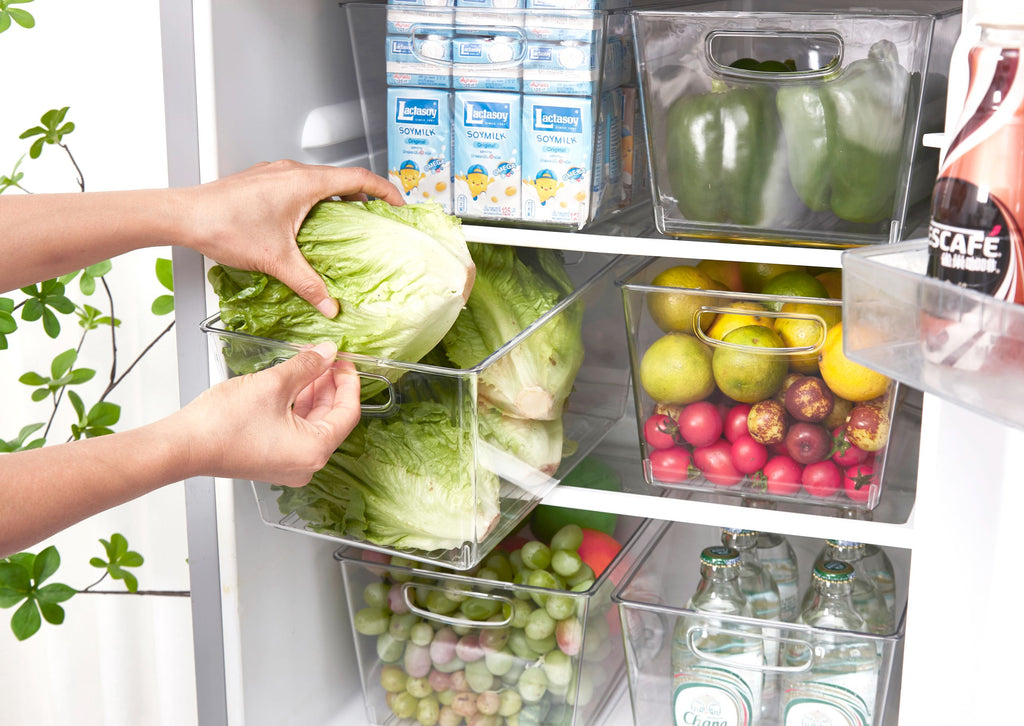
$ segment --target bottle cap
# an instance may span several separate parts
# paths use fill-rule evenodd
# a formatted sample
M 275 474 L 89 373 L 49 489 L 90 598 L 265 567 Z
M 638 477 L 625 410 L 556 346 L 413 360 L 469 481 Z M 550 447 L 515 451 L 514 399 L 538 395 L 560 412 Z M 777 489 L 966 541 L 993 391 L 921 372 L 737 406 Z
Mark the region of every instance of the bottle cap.
M 702 552 L 700 558 L 702 564 L 718 567 L 731 567 L 738 566 L 740 562 L 740 556 L 738 551 L 734 548 L 722 545 L 718 545 L 705 548 Z
M 827 539 L 826 542 L 829 546 L 836 548 L 844 549 L 863 548 L 864 544 L 863 543 L 845 540 Z
M 976 0 L 974 21 L 980 25 L 999 27 L 1024 27 L 1024 9 L 1016 2 L 1006 2 L 1006 0 Z
M 827 582 L 852 582 L 855 577 L 855 572 L 853 566 L 846 562 L 835 560 L 827 560 L 816 565 L 813 572 L 813 576 L 815 579 Z

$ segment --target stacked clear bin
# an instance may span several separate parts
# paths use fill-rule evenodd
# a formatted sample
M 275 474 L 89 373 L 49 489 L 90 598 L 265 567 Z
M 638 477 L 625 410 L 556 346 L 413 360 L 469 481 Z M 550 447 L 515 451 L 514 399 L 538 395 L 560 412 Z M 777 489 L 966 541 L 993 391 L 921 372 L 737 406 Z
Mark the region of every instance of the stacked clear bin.
M 766 5 L 752 0 L 722 0 L 666 9 L 637 10 L 633 13 L 638 72 L 651 165 L 655 223 L 666 234 L 816 246 L 844 246 L 897 241 L 927 216 L 927 201 L 937 172 L 938 151 L 921 146 L 924 133 L 940 131 L 944 126 L 946 80 L 952 47 L 959 33 L 961 3 L 904 0 L 872 7 L 787 0 Z
M 673 259 L 652 259 L 631 278 L 619 281 L 624 303 L 638 434 L 644 475 L 648 484 L 668 490 L 709 493 L 731 500 L 758 500 L 822 506 L 838 511 L 865 512 L 876 508 L 883 494 L 887 455 L 900 388 L 891 381 L 881 395 L 864 401 L 851 401 L 834 394 L 834 403 L 826 419 L 801 421 L 785 412 L 785 433 L 798 424 L 820 440 L 823 456 L 805 464 L 835 460 L 841 478 L 836 488 L 813 486 L 791 478 L 766 476 L 768 468 L 740 474 L 730 466 L 719 467 L 715 462 L 729 457 L 728 423 L 714 442 L 697 446 L 682 439 L 677 445 L 687 450 L 684 464 L 660 468 L 652 463 L 656 455 L 646 428 L 651 417 L 668 416 L 677 420 L 689 405 L 712 405 L 724 422 L 743 406 L 755 406 L 760 399 L 740 401 L 728 397 L 715 382 L 705 397 L 695 401 L 677 402 L 655 399 L 645 386 L 641 374 L 643 359 L 652 345 L 665 338 L 680 335 L 700 341 L 695 343 L 713 362 L 718 351 L 733 351 L 739 355 L 732 360 L 754 364 L 762 360 L 771 365 L 773 376 L 785 374 L 780 387 L 764 400 L 783 402 L 785 386 L 796 376 L 820 377 L 816 363 L 831 328 L 841 319 L 844 301 L 837 299 L 800 297 L 652 285 L 652 281 L 662 270 L 680 263 Z M 742 325 L 801 323 L 807 332 L 798 345 L 786 347 L 760 347 L 712 337 L 714 322 L 719 316 L 743 317 Z M 842 439 L 846 418 L 859 406 L 872 407 L 882 420 L 880 445 L 857 463 L 833 457 L 840 446 L 849 451 Z M 663 330 L 651 315 L 652 304 L 671 297 L 682 298 L 693 311 L 692 323 L 686 330 Z M 709 454 L 710 468 L 700 470 L 697 460 L 700 448 L 708 451 L 721 445 L 726 449 Z M 786 452 L 784 442 L 768 445 L 768 460 Z M 848 487 L 845 478 L 850 466 L 865 476 Z M 730 376 L 730 364 L 722 363 L 715 375 Z M 754 303 L 757 311 L 737 308 Z M 685 366 L 677 375 L 688 376 Z
M 849 357 L 913 386 L 1020 429 L 1024 427 L 1024 307 L 927 276 L 929 241 L 921 239 L 884 247 L 850 251 L 843 254 L 846 344 Z
M 387 6 L 347 5 L 352 27 L 387 29 L 376 51 L 368 38 L 356 38 L 359 80 L 364 92 L 374 88 L 382 70 L 387 89 L 385 155 L 371 155 L 373 170 L 392 179 L 409 201 L 435 201 L 463 219 L 484 223 L 576 230 L 644 199 L 647 179 L 638 91 L 632 80 L 633 63 L 628 14 L 609 11 L 601 0 L 583 3 L 554 0 L 519 0 L 509 3 L 486 0 L 390 1 Z M 363 94 L 364 103 L 376 103 L 376 93 Z M 368 136 L 379 131 L 368 121 Z M 375 68 L 373 57 L 381 58 L 381 69 Z
M 403 544 L 404 535 L 391 542 L 376 541 L 324 514 L 330 507 L 311 513 L 287 504 L 287 490 L 254 480 L 253 485 L 263 521 L 278 528 L 459 570 L 474 568 L 493 547 L 518 526 L 540 500 L 594 447 L 624 414 L 629 387 L 628 356 L 618 339 L 610 341 L 607 332 L 623 324 L 615 280 L 637 266 L 626 257 L 589 254 L 566 261 L 566 269 L 576 288 L 525 329 L 470 369 L 454 369 L 424 362 L 414 363 L 343 353 L 338 356 L 354 361 L 365 392 L 371 388 L 381 391 L 363 405 L 362 420 L 400 438 L 395 444 L 415 453 L 422 427 L 436 425 L 421 417 L 424 404 L 443 406 L 447 414 L 442 424 L 449 431 L 450 452 L 441 458 L 420 457 L 418 480 L 408 482 L 409 494 L 437 507 L 438 524 L 452 544 L 432 550 Z M 487 425 L 479 391 L 494 376 L 513 376 L 520 359 L 540 341 L 547 346 L 567 336 L 578 336 L 583 358 L 563 408 L 553 411 L 550 420 L 523 421 L 522 436 L 503 436 Z M 201 324 L 213 345 L 213 357 L 226 376 L 233 376 L 232 363 L 248 370 L 266 368 L 295 355 L 301 348 L 288 343 L 225 330 L 216 314 Z M 433 481 L 448 481 L 455 466 L 467 490 L 450 501 L 471 503 L 471 509 L 445 510 L 450 505 L 444 490 L 432 495 Z M 559 332 L 549 340 L 545 336 L 552 330 Z
M 629 567 L 630 544 L 645 531 L 640 520 L 620 516 L 615 537 L 626 545 L 596 579 L 571 590 L 535 586 L 499 577 L 513 548 L 522 545 L 522 538 L 513 538 L 496 550 L 498 564 L 489 557 L 480 570 L 459 574 L 442 573 L 401 560 L 382 559 L 368 552 L 345 547 L 334 553 L 343 573 L 368 719 L 374 726 L 395 723 L 395 712 L 415 718 L 414 703 L 427 701 L 423 708 L 433 712 L 439 702 L 447 708 L 445 724 L 533 724 L 549 726 L 578 726 L 600 723 L 625 690 L 625 663 L 617 611 L 610 595 Z M 535 638 L 530 613 L 541 614 L 557 606 L 547 600 L 558 600 L 557 608 L 565 610 L 553 635 Z M 435 722 L 429 716 L 418 723 Z
M 695 611 L 688 604 L 700 581 L 699 559 L 702 548 L 720 543 L 718 528 L 652 521 L 641 539 L 630 548 L 631 568 L 612 595 L 621 616 L 633 721 L 637 725 L 683 723 L 744 723 L 754 726 L 800 726 L 811 723 L 879 724 L 896 722 L 907 594 L 900 584 L 894 594 L 895 629 L 889 634 L 830 630 L 782 620 L 768 620 Z M 726 720 L 730 702 L 727 688 L 717 689 L 714 684 L 727 685 L 729 677 L 762 684 L 754 699 L 758 711 L 738 720 Z M 809 587 L 811 567 L 822 546 L 822 540 L 790 536 L 788 540 L 797 558 L 801 595 Z M 709 671 L 722 673 L 722 678 L 691 682 L 692 688 L 676 690 L 685 678 L 674 684 L 673 650 L 680 662 L 695 663 Z M 830 709 L 813 708 L 817 681 L 860 695 L 830 704 Z M 841 663 L 830 662 L 828 654 L 842 648 L 854 649 L 872 668 L 848 669 Z M 910 564 L 905 551 L 890 549 L 897 583 L 903 583 Z M 738 665 L 734 655 L 743 652 L 769 653 L 768 657 Z M 826 710 L 833 719 L 842 710 L 846 719 L 825 721 Z

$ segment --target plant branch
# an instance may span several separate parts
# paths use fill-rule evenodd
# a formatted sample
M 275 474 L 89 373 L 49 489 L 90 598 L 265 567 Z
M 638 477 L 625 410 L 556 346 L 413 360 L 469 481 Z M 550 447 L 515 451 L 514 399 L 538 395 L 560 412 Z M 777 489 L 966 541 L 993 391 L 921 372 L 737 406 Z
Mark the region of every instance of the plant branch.
M 78 593 L 81 594 L 112 595 L 124 595 L 139 596 L 143 595 L 152 596 L 190 597 L 190 590 L 138 590 L 134 592 L 128 591 L 106 591 L 84 590 Z
M 111 393 L 153 347 L 167 334 L 171 331 L 175 324 L 173 320 L 168 326 L 153 339 L 139 354 L 119 377 L 110 384 L 100 397 L 98 401 L 104 401 L 109 393 Z
M 116 322 L 113 297 L 105 276 L 100 276 L 100 281 L 106 293 L 110 308 L 109 316 L 110 320 L 111 360 L 111 367 L 108 381 L 108 385 L 103 395 L 110 390 L 113 385 L 116 378 L 117 362 Z
M 76 180 L 80 188 L 80 191 L 85 192 L 85 187 L 84 176 L 72 153 L 67 145 L 60 143 L 59 146 L 65 150 L 71 161 L 76 171 L 77 176 Z

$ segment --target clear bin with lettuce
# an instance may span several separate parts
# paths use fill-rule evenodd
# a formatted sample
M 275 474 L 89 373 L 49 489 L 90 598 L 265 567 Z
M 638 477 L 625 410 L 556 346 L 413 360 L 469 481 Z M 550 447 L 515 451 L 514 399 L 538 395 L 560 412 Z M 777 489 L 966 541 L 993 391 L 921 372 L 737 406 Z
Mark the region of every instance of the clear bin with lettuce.
M 684 9 L 641 9 L 632 14 L 647 144 L 650 152 L 655 219 L 659 231 L 672 235 L 830 246 L 882 243 L 901 238 L 927 215 L 927 201 L 937 172 L 938 152 L 922 146 L 922 135 L 943 129 L 946 83 L 951 51 L 960 29 L 960 3 L 904 0 L 879 7 L 784 0 L 768 5 L 750 0 L 721 0 L 687 5 Z
M 215 266 L 208 275 L 220 302 L 220 312 L 202 323 L 229 377 L 257 371 L 289 358 L 308 344 L 332 338 L 361 375 L 362 420 L 308 486 L 286 489 L 254 481 L 261 516 L 269 525 L 460 570 L 474 567 L 600 440 L 625 411 L 630 366 L 624 341 L 606 339 L 611 331 L 622 331 L 622 312 L 613 281 L 634 265 L 621 256 L 589 255 L 567 260 L 560 251 L 466 243 L 458 220 L 430 204 L 394 208 L 382 203 L 328 202 L 316 207 L 297 234 L 300 248 L 342 306 L 337 319 L 327 320 L 273 277 Z

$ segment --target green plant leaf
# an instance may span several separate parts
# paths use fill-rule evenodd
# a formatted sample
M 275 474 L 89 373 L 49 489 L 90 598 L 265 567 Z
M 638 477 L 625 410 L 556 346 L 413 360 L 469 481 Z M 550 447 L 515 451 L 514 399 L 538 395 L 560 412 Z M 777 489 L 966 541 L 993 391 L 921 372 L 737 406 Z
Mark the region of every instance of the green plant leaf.
M 173 277 L 173 265 L 171 260 L 166 258 L 158 258 L 155 263 L 155 270 L 158 281 L 167 289 L 174 292 Z
M 0 34 L 10 28 L 12 22 L 9 14 L 5 11 L 0 11 Z
M 35 402 L 39 402 L 47 398 L 51 393 L 46 389 L 38 389 L 33 391 L 31 395 L 31 400 Z
M 51 363 L 51 375 L 52 379 L 59 379 L 70 371 L 76 360 L 78 355 L 77 351 L 73 348 L 65 351 L 55 356 Z
M 47 602 L 37 599 L 37 603 L 44 619 L 49 623 L 53 625 L 59 625 L 63 623 L 65 618 L 65 611 L 60 605 L 53 603 Z
M 11 621 L 11 629 L 19 641 L 23 641 L 37 632 L 41 625 L 40 613 L 35 600 L 30 598 L 25 601 L 15 612 Z
M 172 295 L 162 295 L 153 300 L 151 311 L 154 315 L 161 316 L 173 312 L 174 308 L 174 299 Z
M 107 562 L 98 557 L 93 557 L 88 561 L 93 567 L 100 568 L 106 568 Z
M 36 431 L 44 427 L 44 423 L 37 423 L 24 426 L 20 431 L 18 437 L 9 441 L 0 440 L 0 453 L 8 453 L 30 448 L 38 448 L 44 443 L 44 439 L 39 439 L 26 443 L 28 437 Z
M 76 392 L 68 390 L 67 395 L 80 421 L 83 418 L 85 411 L 84 403 L 79 395 Z
M 75 125 L 71 122 L 64 123 L 64 119 L 70 107 L 64 107 L 60 109 L 52 109 L 44 113 L 41 118 L 41 126 L 33 127 L 23 132 L 18 138 L 24 139 L 39 136 L 31 145 L 29 154 L 32 159 L 38 158 L 42 151 L 44 144 L 58 145 L 63 143 L 63 137 L 74 131 Z
M 31 576 L 29 570 L 19 564 L 8 561 L 0 561 L 0 589 L 3 593 L 19 595 L 19 600 L 27 596 L 31 586 Z M 2 607 L 10 607 L 9 604 Z
M 121 409 L 119 405 L 109 402 L 101 401 L 94 405 L 90 410 L 88 416 L 88 421 L 91 426 L 95 426 L 108 427 L 116 424 L 119 420 Z
M 43 309 L 43 326 L 46 333 L 51 339 L 55 339 L 59 336 L 61 327 L 59 321 L 50 309 Z
M 95 370 L 86 368 L 72 370 L 64 379 L 67 385 L 77 385 L 91 380 L 95 375 Z
M 56 548 L 52 545 L 47 547 L 37 554 L 35 558 L 32 575 L 37 586 L 41 584 L 53 574 L 57 570 L 60 565 L 60 557 Z
M 78 593 L 74 588 L 62 583 L 53 583 L 37 589 L 36 598 L 40 603 L 57 603 L 67 601 Z
M 22 383 L 33 386 L 44 385 L 48 379 L 43 378 L 40 374 L 33 372 L 25 372 L 18 380 Z
M 16 8 L 8 8 L 6 11 L 12 20 L 25 29 L 29 29 L 35 26 L 35 20 L 33 16 L 25 10 Z

